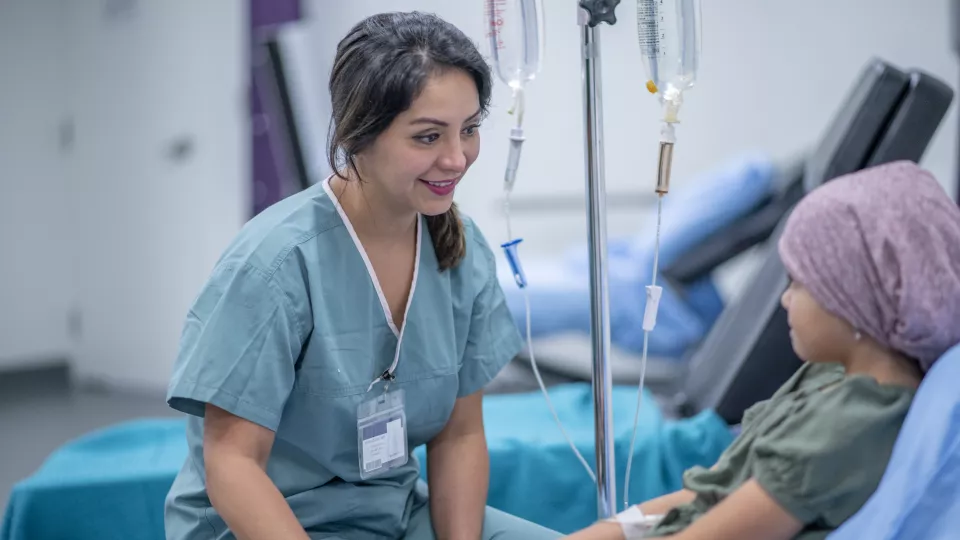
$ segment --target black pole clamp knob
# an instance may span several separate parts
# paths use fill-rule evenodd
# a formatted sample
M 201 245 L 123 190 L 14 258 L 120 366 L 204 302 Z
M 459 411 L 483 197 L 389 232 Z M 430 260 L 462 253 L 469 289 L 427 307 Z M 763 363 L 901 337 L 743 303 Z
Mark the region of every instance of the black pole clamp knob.
M 587 23 L 590 27 L 594 27 L 601 23 L 605 22 L 613 26 L 617 21 L 615 11 L 621 0 L 580 0 L 579 4 L 586 12 L 589 18 Z

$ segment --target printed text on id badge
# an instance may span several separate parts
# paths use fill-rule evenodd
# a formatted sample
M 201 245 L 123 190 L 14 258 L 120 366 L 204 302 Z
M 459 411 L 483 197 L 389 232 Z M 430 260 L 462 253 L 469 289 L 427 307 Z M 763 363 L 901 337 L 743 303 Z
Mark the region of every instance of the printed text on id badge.
M 382 393 L 371 399 L 363 401 L 358 407 L 358 447 L 360 474 L 362 479 L 378 476 L 406 464 L 408 460 L 408 451 L 406 421 L 403 390 L 399 389 Z

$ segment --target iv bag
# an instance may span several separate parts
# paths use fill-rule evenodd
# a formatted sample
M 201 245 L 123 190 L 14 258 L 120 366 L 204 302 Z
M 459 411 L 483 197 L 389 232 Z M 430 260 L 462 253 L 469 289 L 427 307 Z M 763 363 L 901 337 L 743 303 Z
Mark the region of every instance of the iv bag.
M 484 0 L 486 20 L 488 24 L 487 35 L 495 71 L 500 79 L 515 91 L 520 90 L 538 74 L 544 49 L 543 10 L 541 0 Z
M 690 88 L 695 84 L 699 65 L 701 40 L 700 29 L 700 0 L 637 0 L 638 37 L 644 66 L 648 77 L 647 88 L 665 100 L 680 102 L 682 92 Z

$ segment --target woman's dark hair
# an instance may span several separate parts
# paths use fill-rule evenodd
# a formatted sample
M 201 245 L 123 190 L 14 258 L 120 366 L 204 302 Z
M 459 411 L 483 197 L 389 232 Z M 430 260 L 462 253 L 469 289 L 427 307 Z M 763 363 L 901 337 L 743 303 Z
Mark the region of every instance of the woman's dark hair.
M 339 43 L 329 82 L 332 106 L 332 128 L 328 146 L 328 159 L 333 170 L 339 177 L 344 166 L 349 167 L 359 176 L 354 158 L 371 144 L 419 95 L 429 78 L 448 69 L 459 69 L 472 76 L 477 88 L 482 114 L 487 114 L 492 84 L 490 68 L 472 41 L 456 27 L 434 15 L 413 12 L 409 13 L 385 13 L 372 16 L 358 23 Z M 441 271 L 455 267 L 463 257 L 466 249 L 462 222 L 455 203 L 445 214 L 426 218 Z

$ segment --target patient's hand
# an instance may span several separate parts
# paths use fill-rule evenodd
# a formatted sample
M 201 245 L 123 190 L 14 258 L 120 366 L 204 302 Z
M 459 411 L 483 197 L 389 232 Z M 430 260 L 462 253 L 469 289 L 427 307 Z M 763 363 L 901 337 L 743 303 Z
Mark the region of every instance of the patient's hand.
M 656 498 L 639 505 L 640 509 L 646 516 L 661 515 L 673 508 L 694 501 L 695 493 L 685 489 Z M 620 525 L 616 523 L 602 522 L 566 537 L 569 540 L 623 540 L 624 536 Z

